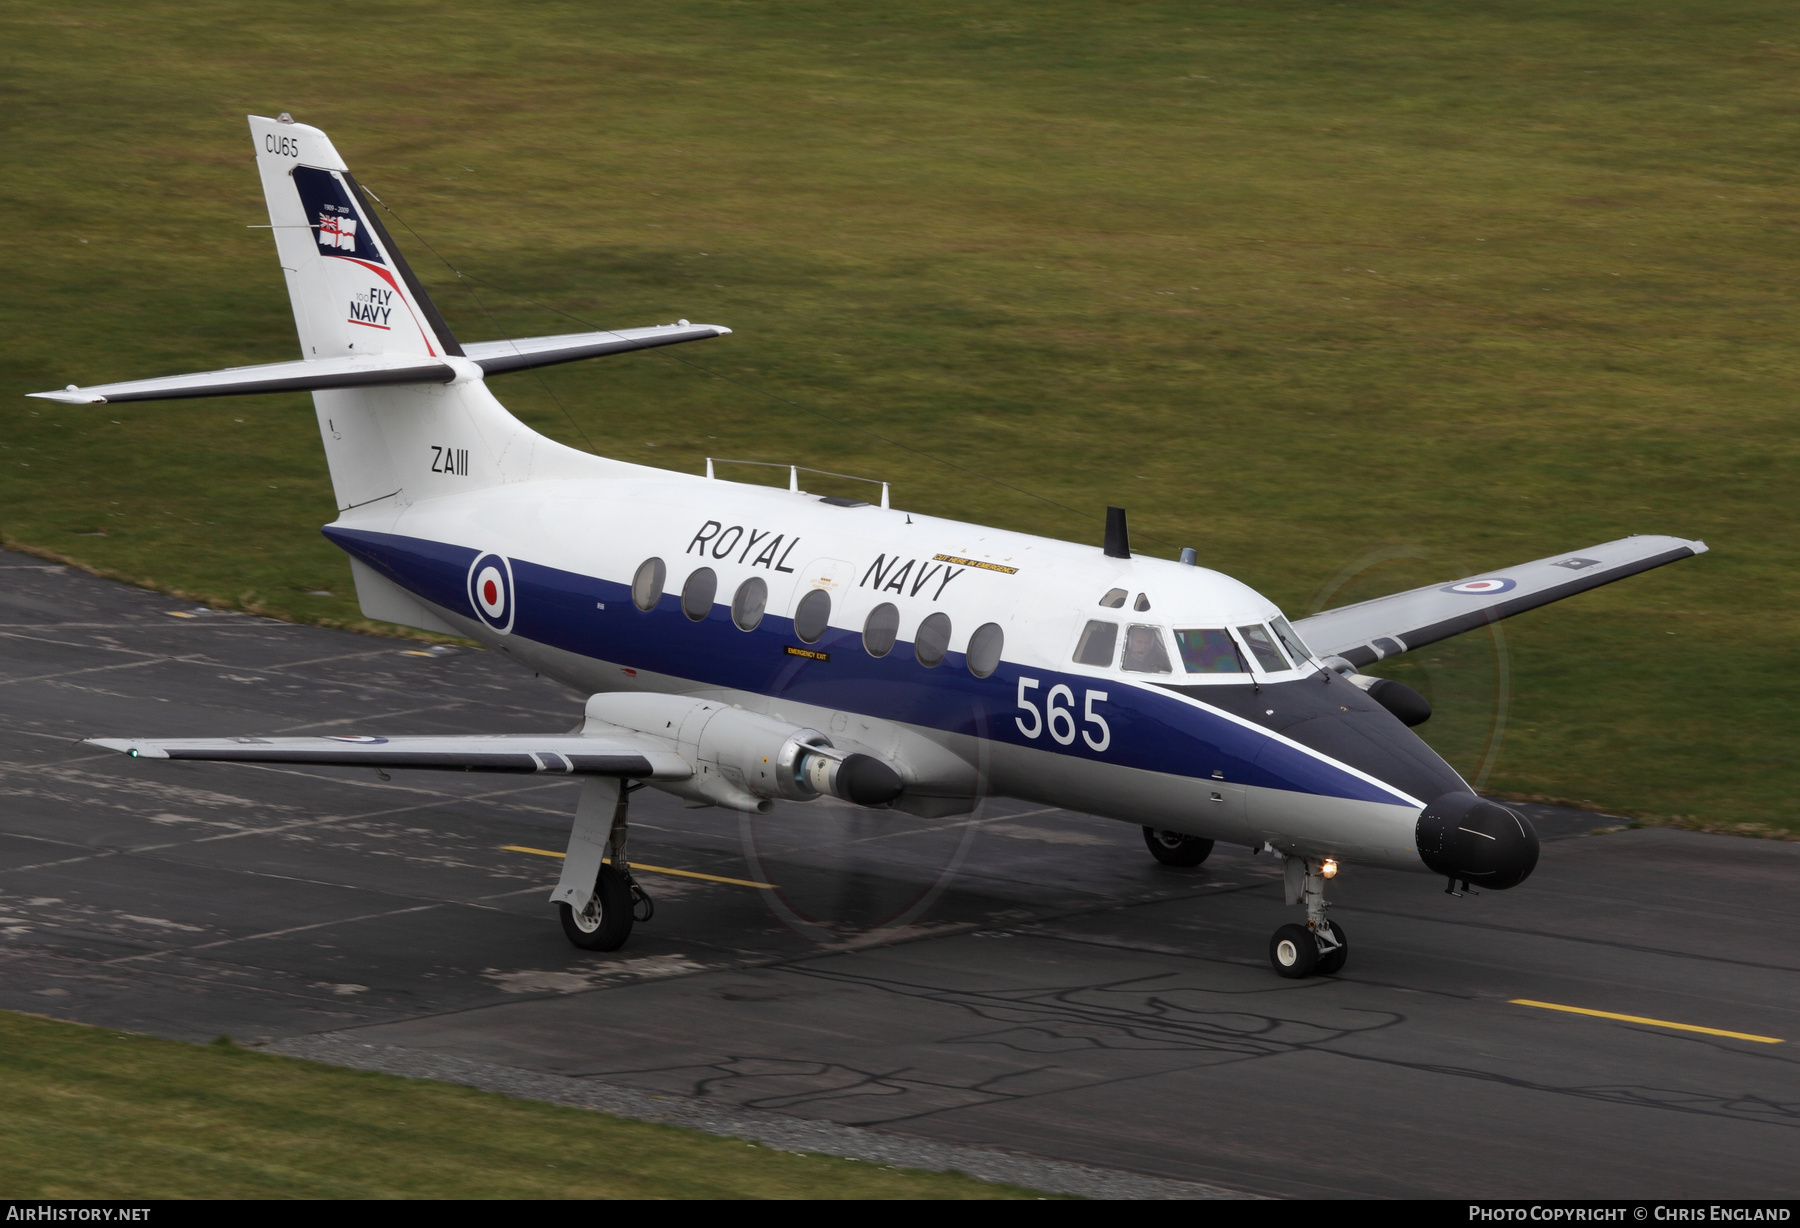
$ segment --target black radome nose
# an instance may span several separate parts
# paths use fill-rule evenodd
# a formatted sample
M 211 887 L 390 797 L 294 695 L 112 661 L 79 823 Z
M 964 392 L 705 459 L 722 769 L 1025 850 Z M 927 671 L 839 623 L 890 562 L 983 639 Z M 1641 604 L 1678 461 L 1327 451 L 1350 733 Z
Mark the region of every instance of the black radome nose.
M 1525 880 L 1536 866 L 1540 845 L 1532 825 L 1522 816 L 1505 807 L 1467 792 L 1440 796 L 1422 811 L 1416 827 L 1416 845 L 1422 861 L 1431 869 L 1450 878 L 1497 890 L 1512 888 Z

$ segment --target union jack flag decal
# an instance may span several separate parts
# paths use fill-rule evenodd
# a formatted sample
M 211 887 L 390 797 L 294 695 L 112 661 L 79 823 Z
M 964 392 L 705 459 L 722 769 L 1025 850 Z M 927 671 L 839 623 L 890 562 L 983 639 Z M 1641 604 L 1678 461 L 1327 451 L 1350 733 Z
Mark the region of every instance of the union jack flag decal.
M 352 252 L 356 250 L 355 232 L 357 224 L 356 219 L 322 211 L 319 218 L 318 239 L 321 246 Z

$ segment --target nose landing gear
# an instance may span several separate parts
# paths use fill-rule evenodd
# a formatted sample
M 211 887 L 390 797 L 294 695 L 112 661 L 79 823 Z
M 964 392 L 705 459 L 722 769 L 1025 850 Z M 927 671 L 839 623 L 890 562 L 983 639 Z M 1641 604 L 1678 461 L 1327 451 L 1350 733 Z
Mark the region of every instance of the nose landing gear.
M 1343 927 L 1326 919 L 1325 881 L 1336 874 L 1336 862 L 1288 856 L 1283 858 L 1288 905 L 1304 902 L 1307 914 L 1306 925 L 1288 924 L 1277 930 L 1270 940 L 1269 955 L 1274 970 L 1284 978 L 1299 979 L 1314 975 L 1334 975 L 1343 968 L 1349 952 Z

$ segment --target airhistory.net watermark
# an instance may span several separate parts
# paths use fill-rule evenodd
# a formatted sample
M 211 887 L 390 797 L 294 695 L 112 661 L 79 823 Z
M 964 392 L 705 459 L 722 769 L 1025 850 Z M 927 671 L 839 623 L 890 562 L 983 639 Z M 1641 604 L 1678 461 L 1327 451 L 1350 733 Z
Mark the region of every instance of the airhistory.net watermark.
M 114 1206 L 43 1203 L 32 1204 L 8 1203 L 4 1222 L 13 1223 L 115 1223 L 146 1222 L 150 1221 L 152 1208 L 148 1206 Z

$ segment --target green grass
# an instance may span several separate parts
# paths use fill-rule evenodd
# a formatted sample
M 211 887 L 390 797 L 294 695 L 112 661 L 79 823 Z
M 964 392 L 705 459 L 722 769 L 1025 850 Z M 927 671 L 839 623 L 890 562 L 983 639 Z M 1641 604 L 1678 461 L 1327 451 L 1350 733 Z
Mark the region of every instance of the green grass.
M 18 399 L 28 390 L 293 357 L 295 340 L 260 201 L 242 114 L 286 110 L 329 131 L 363 181 L 467 271 L 603 325 L 711 319 L 739 330 L 718 342 L 495 380 L 501 398 L 540 430 L 609 453 L 698 472 L 705 454 L 787 461 L 893 479 L 898 506 L 1097 542 L 1099 523 L 879 441 L 867 429 L 1088 513 L 1125 502 L 1141 548 L 1187 545 L 1302 615 L 1331 588 L 1342 601 L 1646 531 L 1706 538 L 1711 554 L 1507 623 L 1503 664 L 1492 640 L 1466 636 L 1394 666 L 1438 702 L 1428 737 L 1486 787 L 1733 830 L 1800 835 L 1796 620 L 1800 235 L 1800 34 L 1777 0 L 1320 3 L 742 3 L 675 0 L 657 6 L 366 4 L 345 24 L 303 4 L 11 5 L 0 11 L 0 128 L 6 147 L 0 238 L 9 292 L 0 307 L 0 536 L 129 578 L 316 621 L 357 622 L 346 562 L 315 533 L 333 514 L 323 461 L 304 397 L 73 410 Z M 490 291 L 477 300 L 403 230 L 399 237 L 466 338 L 562 330 L 571 322 Z M 802 411 L 685 365 L 694 362 L 829 415 Z
M 443 1083 L 352 1071 L 246 1050 L 227 1041 L 201 1046 L 0 1011 L 0 1198 L 609 1198 L 1030 1198 L 1036 1193 L 968 1178 L 776 1150 L 734 1139 L 507 1097 Z

